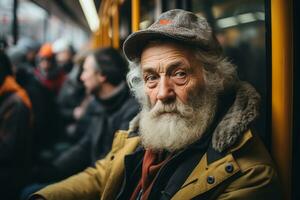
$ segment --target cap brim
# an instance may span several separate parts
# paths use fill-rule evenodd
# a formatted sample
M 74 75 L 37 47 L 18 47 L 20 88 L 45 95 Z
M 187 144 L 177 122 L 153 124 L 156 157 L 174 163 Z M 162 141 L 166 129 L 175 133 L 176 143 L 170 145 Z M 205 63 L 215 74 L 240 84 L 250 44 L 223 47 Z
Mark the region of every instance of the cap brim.
M 185 38 L 178 36 L 177 37 L 173 35 L 168 34 L 168 33 L 150 30 L 141 30 L 130 35 L 125 41 L 123 45 L 123 49 L 124 53 L 128 60 L 133 61 L 136 59 L 140 58 L 143 48 L 147 45 L 149 41 L 152 41 L 158 39 L 171 39 L 179 41 L 185 41 Z

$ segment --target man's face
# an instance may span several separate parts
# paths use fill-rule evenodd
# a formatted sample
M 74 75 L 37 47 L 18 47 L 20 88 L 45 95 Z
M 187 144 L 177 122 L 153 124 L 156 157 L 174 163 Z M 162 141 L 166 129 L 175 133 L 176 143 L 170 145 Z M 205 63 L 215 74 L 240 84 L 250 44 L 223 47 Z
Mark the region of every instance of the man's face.
M 143 144 L 146 148 L 150 148 L 154 150 L 160 150 L 164 149 L 170 151 L 175 151 L 183 148 L 201 138 L 211 123 L 214 117 L 216 109 L 217 101 L 216 95 L 212 92 L 205 85 L 202 68 L 200 62 L 195 59 L 191 51 L 179 45 L 168 43 L 154 44 L 147 45 L 141 56 L 141 61 L 142 77 L 144 81 L 146 95 L 149 99 L 141 98 L 142 108 L 140 116 L 139 128 Z
M 99 72 L 95 69 L 96 62 L 93 56 L 91 55 L 85 59 L 83 66 L 83 71 L 80 77 L 88 93 L 93 93 L 98 91 L 101 85 L 101 76 Z
M 160 44 L 151 44 L 146 47 L 142 53 L 141 58 L 142 73 L 145 84 L 146 93 L 149 98 L 151 106 L 154 106 L 159 100 L 163 103 L 173 103 L 176 99 L 180 101 L 184 104 L 188 104 L 189 98 L 194 92 L 194 90 L 204 87 L 204 81 L 202 71 L 202 67 L 196 61 L 191 52 L 187 49 L 181 46 L 171 43 L 164 43 Z
M 39 64 L 39 68 L 45 73 L 47 73 L 53 69 L 54 67 L 53 63 L 51 59 L 52 58 L 43 57 L 41 58 L 40 59 Z

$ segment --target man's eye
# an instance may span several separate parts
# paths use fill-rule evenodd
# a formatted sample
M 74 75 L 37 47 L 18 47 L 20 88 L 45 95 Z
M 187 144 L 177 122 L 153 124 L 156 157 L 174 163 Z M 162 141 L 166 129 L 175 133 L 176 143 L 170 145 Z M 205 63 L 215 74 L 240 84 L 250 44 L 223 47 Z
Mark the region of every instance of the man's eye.
M 180 70 L 176 71 L 175 71 L 172 76 L 173 77 L 171 77 L 174 82 L 175 83 L 181 85 L 185 84 L 188 79 L 188 75 L 186 71 Z
M 145 75 L 145 80 L 146 82 L 153 81 L 157 80 L 158 77 L 154 75 L 147 75 L 146 77 Z
M 144 75 L 144 80 L 147 87 L 152 88 L 156 87 L 156 86 L 158 82 L 159 76 L 158 76 L 154 74 L 149 74 L 145 76 Z
M 187 74 L 185 74 L 187 73 L 183 71 L 179 71 L 175 73 L 175 77 L 178 78 L 185 78 Z

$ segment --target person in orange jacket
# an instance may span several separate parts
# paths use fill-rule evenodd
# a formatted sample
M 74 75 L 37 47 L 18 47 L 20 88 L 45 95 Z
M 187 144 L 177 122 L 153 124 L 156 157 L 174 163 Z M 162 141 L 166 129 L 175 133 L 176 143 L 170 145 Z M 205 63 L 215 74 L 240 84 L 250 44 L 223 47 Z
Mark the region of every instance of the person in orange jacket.
M 16 81 L 13 75 L 12 66 L 8 57 L 4 52 L 0 50 L 0 181 L 0 187 L 1 199 L 15 199 L 18 197 L 18 193 L 21 188 L 26 182 L 31 163 L 31 141 L 32 137 L 31 133 L 32 117 L 32 107 L 31 102 L 26 92 Z
M 38 65 L 34 72 L 36 76 L 44 87 L 45 87 L 50 91 L 57 95 L 66 77 L 64 70 L 62 68 L 58 68 L 55 61 L 55 56 L 53 52 L 52 46 L 50 43 L 46 43 L 41 46 L 41 47 L 38 53 Z

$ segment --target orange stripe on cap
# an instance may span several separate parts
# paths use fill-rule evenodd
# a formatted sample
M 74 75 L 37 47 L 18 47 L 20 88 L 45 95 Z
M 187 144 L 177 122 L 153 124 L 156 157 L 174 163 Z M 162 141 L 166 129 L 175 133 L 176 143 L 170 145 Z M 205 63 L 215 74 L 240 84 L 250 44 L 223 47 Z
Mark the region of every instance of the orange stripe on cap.
M 160 19 L 159 22 L 160 25 L 165 25 L 170 24 L 173 22 L 171 20 L 165 19 Z

